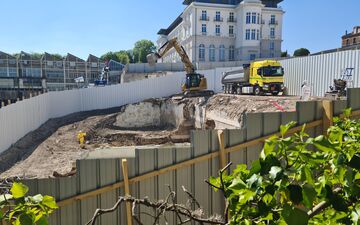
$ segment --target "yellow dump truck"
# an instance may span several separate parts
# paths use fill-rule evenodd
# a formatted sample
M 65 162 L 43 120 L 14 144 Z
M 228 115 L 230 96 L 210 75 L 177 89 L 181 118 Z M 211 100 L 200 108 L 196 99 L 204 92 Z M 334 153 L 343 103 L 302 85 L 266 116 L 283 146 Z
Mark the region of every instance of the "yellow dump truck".
M 274 95 L 278 95 L 279 93 L 283 93 L 285 88 L 284 83 L 284 70 L 279 61 L 273 60 L 265 60 L 263 61 L 252 62 L 250 65 L 244 65 L 241 69 L 233 71 L 225 72 L 222 78 L 223 89 L 225 93 L 230 94 L 247 94 L 260 95 L 268 93 Z

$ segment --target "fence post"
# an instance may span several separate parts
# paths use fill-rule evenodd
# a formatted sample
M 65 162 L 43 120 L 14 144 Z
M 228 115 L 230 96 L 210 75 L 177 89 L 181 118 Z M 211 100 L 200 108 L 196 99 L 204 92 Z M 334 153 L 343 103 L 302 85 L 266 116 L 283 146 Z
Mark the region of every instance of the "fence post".
M 122 169 L 124 181 L 125 196 L 129 196 L 130 194 L 129 185 L 128 172 L 128 168 L 127 161 L 126 159 L 122 159 Z M 127 225 L 132 225 L 132 217 L 131 208 L 131 204 L 127 202 L 126 204 L 127 220 Z
M 3 101 L 1 101 L 1 107 L 5 107 L 5 102 Z
M 333 101 L 329 100 L 325 100 L 322 102 L 323 108 L 323 134 L 326 135 L 327 135 L 327 130 L 328 132 L 329 127 L 333 126 L 333 112 L 334 114 L 333 105 Z
M 218 130 L 218 137 L 220 149 L 218 150 L 220 151 L 219 154 L 220 163 L 219 164 L 221 170 L 223 168 L 226 167 L 227 163 L 226 153 L 225 150 L 224 131 L 222 130 Z
M 8 100 L 8 105 L 11 105 L 11 100 Z

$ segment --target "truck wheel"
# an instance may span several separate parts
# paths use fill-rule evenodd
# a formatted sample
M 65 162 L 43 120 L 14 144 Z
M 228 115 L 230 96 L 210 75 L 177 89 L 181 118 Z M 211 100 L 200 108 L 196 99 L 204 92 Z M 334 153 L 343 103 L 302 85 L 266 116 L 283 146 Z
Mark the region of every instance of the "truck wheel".
M 242 93 L 242 88 L 240 87 L 238 87 L 236 92 L 237 92 L 238 95 L 241 95 Z
M 259 86 L 255 86 L 257 87 L 254 87 L 254 95 L 258 95 L 257 96 L 261 95 L 261 90 Z

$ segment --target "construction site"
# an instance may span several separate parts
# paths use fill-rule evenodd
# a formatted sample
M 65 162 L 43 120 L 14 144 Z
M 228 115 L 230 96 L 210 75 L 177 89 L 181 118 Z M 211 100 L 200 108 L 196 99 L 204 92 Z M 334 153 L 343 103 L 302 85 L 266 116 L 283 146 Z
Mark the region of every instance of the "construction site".
M 0 161 L 5 162 L 0 165 L 2 178 L 16 177 L 27 178 L 43 178 L 73 175 L 76 160 L 80 160 L 85 153 L 96 149 L 129 146 L 154 145 L 170 145 L 176 143 L 190 143 L 190 131 L 198 129 L 239 129 L 243 127 L 243 118 L 247 113 L 264 112 L 295 112 L 296 104 L 300 97 L 285 97 L 243 96 L 220 94 L 210 97 L 199 97 L 176 100 L 172 98 L 150 99 L 134 104 L 126 105 L 115 109 L 81 113 L 50 120 L 18 141 L 9 149 L 0 155 Z M 86 133 L 86 142 L 83 148 L 79 145 L 77 136 L 80 132 Z
M 215 68 L 211 70 L 197 70 L 176 38 L 169 41 L 155 53 L 148 55 L 147 61 L 151 67 L 171 49 L 175 49 L 181 57 L 185 71 L 170 73 L 160 70 L 161 76 L 138 75 L 124 83 L 116 85 L 104 85 L 75 90 L 48 92 L 19 101 L 0 108 L 0 180 L 19 180 L 31 187 L 31 193 L 47 194 L 55 197 L 60 209 L 50 220 L 50 224 L 61 225 L 86 224 L 95 208 L 112 204 L 118 196 L 123 194 L 154 199 L 164 198 L 164 184 L 169 184 L 171 188 L 179 189 L 179 185 L 189 185 L 191 191 L 210 214 L 224 211 L 217 194 L 207 188 L 203 182 L 198 182 L 216 174 L 228 162 L 249 164 L 258 159 L 265 139 L 278 132 L 280 126 L 292 121 L 296 123 L 295 131 L 300 131 L 305 123 L 311 135 L 318 135 L 327 129 L 333 117 L 340 114 L 347 106 L 354 109 L 354 115 L 360 115 L 360 91 L 357 76 L 359 66 L 341 60 L 341 53 L 333 53 L 333 61 L 327 56 L 313 56 L 281 60 L 268 59 L 253 61 L 240 67 L 230 68 Z M 117 211 L 101 219 L 103 224 L 129 224 L 129 210 L 125 217 L 124 207 L 120 207 Z M 319 61 L 333 72 L 331 76 L 324 72 L 317 74 L 307 73 Z M 348 52 L 350 58 L 359 57 L 360 51 Z M 331 67 L 332 62 L 340 63 L 340 71 Z M 184 200 L 184 196 L 180 196 L 178 200 Z

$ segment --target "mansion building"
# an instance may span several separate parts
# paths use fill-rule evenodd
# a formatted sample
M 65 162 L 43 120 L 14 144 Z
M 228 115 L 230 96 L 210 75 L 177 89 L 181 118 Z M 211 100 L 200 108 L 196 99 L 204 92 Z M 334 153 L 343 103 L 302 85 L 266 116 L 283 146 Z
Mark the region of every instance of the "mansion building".
M 186 0 L 182 3 L 187 6 L 181 15 L 166 29 L 162 29 L 158 32 L 159 38 L 157 42 L 158 48 L 167 42 L 166 41 L 176 37 L 180 43 L 184 48 L 193 62 L 220 62 L 240 60 L 253 60 L 257 58 L 272 58 L 281 56 L 282 34 L 282 26 L 284 11 L 277 5 L 283 0 Z M 180 62 L 180 57 L 173 48 L 159 62 Z

